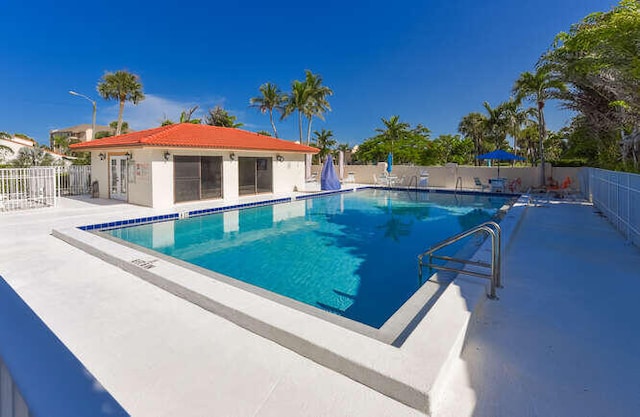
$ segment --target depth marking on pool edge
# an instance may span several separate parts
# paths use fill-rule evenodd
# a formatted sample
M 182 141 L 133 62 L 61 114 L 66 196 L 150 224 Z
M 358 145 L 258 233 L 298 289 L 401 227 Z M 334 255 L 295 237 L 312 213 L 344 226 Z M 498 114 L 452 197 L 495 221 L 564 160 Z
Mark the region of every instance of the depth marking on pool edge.
M 147 260 L 139 259 L 135 259 L 131 261 L 131 263 L 144 269 L 150 269 L 156 266 L 153 264 L 159 260 L 157 259 Z

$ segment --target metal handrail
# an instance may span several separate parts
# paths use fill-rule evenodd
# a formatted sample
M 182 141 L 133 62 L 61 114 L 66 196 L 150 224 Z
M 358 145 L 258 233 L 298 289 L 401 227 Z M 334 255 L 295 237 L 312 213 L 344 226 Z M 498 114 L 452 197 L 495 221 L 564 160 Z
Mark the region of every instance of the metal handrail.
M 415 180 L 415 188 L 417 191 L 418 185 L 418 179 L 417 175 L 415 175 L 411 177 L 408 186 L 407 184 L 407 188 L 411 188 L 411 183 L 412 185 L 414 178 Z
M 460 186 L 460 191 L 462 191 L 462 179 L 459 175 L 459 177 L 457 177 L 456 182 L 454 189 L 454 196 L 457 192 L 458 188 L 458 183 Z
M 429 249 L 418 256 L 419 266 L 419 281 L 422 285 L 423 277 L 423 268 L 427 266 L 433 269 L 455 272 L 467 275 L 490 279 L 491 283 L 489 298 L 496 299 L 496 288 L 502 288 L 501 277 L 501 253 L 502 249 L 501 236 L 501 228 L 495 221 L 488 221 L 451 237 L 433 246 Z M 491 263 L 468 260 L 433 254 L 441 249 L 478 232 L 484 232 L 491 236 L 492 244 L 492 250 Z M 490 274 L 442 265 L 433 264 L 434 259 L 444 260 L 450 262 L 459 263 L 487 268 L 491 270 Z M 428 255 L 428 262 L 424 263 L 423 258 Z

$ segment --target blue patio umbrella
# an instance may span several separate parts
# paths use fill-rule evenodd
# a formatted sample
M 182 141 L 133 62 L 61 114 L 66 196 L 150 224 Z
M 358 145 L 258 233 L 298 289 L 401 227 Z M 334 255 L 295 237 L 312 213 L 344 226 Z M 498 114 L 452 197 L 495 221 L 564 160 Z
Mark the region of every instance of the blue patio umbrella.
M 391 174 L 392 170 L 393 160 L 393 154 L 390 152 L 387 157 L 387 167 L 386 169 L 389 174 Z
M 485 160 L 485 159 L 502 161 L 517 161 L 515 160 L 522 161 L 526 159 L 522 157 L 505 151 L 504 150 L 498 149 L 498 150 L 477 156 L 476 159 L 480 159 Z M 500 166 L 498 163 L 498 178 L 499 176 Z
M 324 165 L 321 172 L 321 190 L 340 190 L 341 186 L 340 182 L 335 172 L 331 155 L 328 155 Z

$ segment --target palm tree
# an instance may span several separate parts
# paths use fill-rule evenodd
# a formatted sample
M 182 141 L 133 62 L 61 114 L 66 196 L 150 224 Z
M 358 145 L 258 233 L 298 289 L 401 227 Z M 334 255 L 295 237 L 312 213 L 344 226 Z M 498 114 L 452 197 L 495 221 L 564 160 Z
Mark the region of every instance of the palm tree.
M 323 128 L 320 132 L 316 131 L 314 133 L 315 136 L 313 146 L 321 150 L 317 155 L 321 163 L 323 162 L 325 157 L 331 153 L 333 148 L 337 142 L 333 138 L 333 133 L 331 130 L 327 130 Z
M 128 122 L 124 121 L 122 121 L 121 124 L 121 132 L 123 133 L 127 133 L 129 129 L 129 127 Z M 109 127 L 112 129 L 117 130 L 118 122 L 119 121 L 113 121 L 109 123 Z
M 273 129 L 274 135 L 277 139 L 278 135 L 273 116 L 273 111 L 275 110 L 281 113 L 284 111 L 285 97 L 279 88 L 273 83 L 268 82 L 262 85 L 261 85 L 259 89 L 262 95 L 250 99 L 250 106 L 257 108 L 264 114 L 265 112 L 269 113 L 270 122 Z
M 181 112 L 180 119 L 180 123 L 185 123 L 198 124 L 202 123 L 200 118 L 194 119 L 192 119 L 193 114 L 196 112 L 199 107 L 200 106 L 196 105 L 194 106 L 189 108 Z
M 505 145 L 507 133 L 504 118 L 504 107 L 499 105 L 493 109 L 488 102 L 484 102 L 483 106 L 487 112 L 486 132 L 493 140 L 496 149 L 502 149 Z
M 108 72 L 102 77 L 100 82 L 97 87 L 98 94 L 107 100 L 119 100 L 119 110 L 117 122 L 116 135 L 121 135 L 124 106 L 126 101 L 132 102 L 135 106 L 145 98 L 140 81 L 138 76 L 123 70 L 112 73 Z
M 205 124 L 215 126 L 225 127 L 236 128 L 243 126 L 243 123 L 237 123 L 236 121 L 237 117 L 228 113 L 225 109 L 220 106 L 216 106 L 212 109 L 209 109 L 208 113 L 205 117 Z
M 51 166 L 54 162 L 54 161 L 50 154 L 44 151 L 43 147 L 36 145 L 32 147 L 24 147 L 19 150 L 17 156 L 12 162 L 14 166 L 22 168 L 36 166 Z
M 543 143 L 546 137 L 546 128 L 543 110 L 546 101 L 551 98 L 556 97 L 560 93 L 566 91 L 566 86 L 559 80 L 554 78 L 549 69 L 543 68 L 539 68 L 535 73 L 527 72 L 522 73 L 513 86 L 513 91 L 516 96 L 516 100 L 520 102 L 524 99 L 534 101 L 537 105 L 537 119 L 539 130 L 539 150 L 542 169 L 541 173 L 542 177 L 542 185 L 545 181 L 544 165 L 545 160 Z
M 292 90 L 290 94 L 285 97 L 284 110 L 281 116 L 281 120 L 287 117 L 295 111 L 299 112 L 298 114 L 299 139 L 302 144 L 302 115 L 309 102 L 309 92 L 306 84 L 295 79 L 292 84 Z
M 539 137 L 539 130 L 537 122 L 530 120 L 521 132 L 520 135 L 520 145 L 525 157 L 529 159 L 531 166 L 534 166 L 535 161 L 539 160 L 539 147 L 537 144 Z
M 481 155 L 482 151 L 483 140 L 486 130 L 487 118 L 483 115 L 476 112 L 472 112 L 462 118 L 457 129 L 464 137 L 469 138 L 473 141 L 474 145 L 475 156 Z M 479 165 L 479 160 L 474 158 L 474 164 Z
M 390 144 L 390 152 L 393 152 L 393 143 L 406 136 L 410 127 L 409 123 L 401 122 L 399 120 L 399 115 L 395 115 L 386 120 L 382 117 L 381 120 L 385 127 L 384 129 L 380 128 L 376 128 L 375 130 L 384 141 Z
M 528 120 L 528 116 L 532 114 L 533 109 L 528 109 L 524 110 L 520 108 L 520 103 L 512 98 L 510 100 L 501 104 L 501 114 L 505 129 L 514 141 L 513 151 L 517 156 L 518 150 L 518 140 L 522 127 Z
M 337 158 L 339 157 L 339 153 L 342 151 L 346 158 L 348 152 L 350 152 L 352 148 L 349 144 L 345 143 L 341 143 L 343 144 L 338 144 L 338 145 L 335 149 L 334 153 L 334 157 Z
M 322 85 L 322 78 L 320 75 L 314 74 L 309 70 L 305 70 L 305 83 L 308 95 L 308 101 L 302 112 L 306 116 L 308 121 L 307 130 L 307 144 L 310 143 L 312 119 L 315 116 L 324 121 L 324 113 L 331 110 L 327 97 L 333 95 L 333 91 L 328 87 Z

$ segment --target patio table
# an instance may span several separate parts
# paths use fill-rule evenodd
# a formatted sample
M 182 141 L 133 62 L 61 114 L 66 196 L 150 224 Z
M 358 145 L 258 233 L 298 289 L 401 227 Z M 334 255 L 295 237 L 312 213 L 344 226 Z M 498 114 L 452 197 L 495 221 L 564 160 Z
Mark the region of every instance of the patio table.
M 491 192 L 505 192 L 506 183 L 507 179 L 505 178 L 490 178 L 489 181 L 491 188 Z

